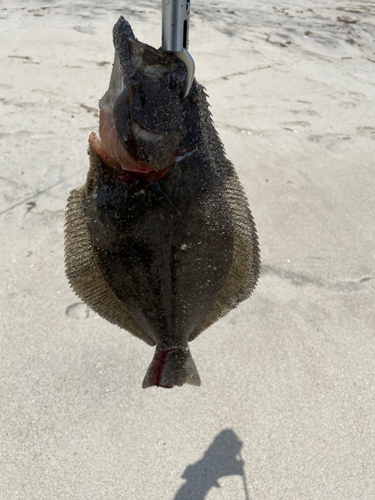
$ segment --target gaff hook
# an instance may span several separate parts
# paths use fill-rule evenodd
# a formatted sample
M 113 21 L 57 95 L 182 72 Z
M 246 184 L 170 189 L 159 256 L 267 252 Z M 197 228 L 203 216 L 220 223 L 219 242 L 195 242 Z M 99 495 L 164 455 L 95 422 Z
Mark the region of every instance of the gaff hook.
M 187 75 L 183 92 L 183 97 L 187 97 L 193 82 L 195 70 L 195 63 L 188 51 L 189 21 L 190 15 L 190 0 L 162 0 L 162 49 L 166 51 L 173 52 L 185 65 L 187 69 Z

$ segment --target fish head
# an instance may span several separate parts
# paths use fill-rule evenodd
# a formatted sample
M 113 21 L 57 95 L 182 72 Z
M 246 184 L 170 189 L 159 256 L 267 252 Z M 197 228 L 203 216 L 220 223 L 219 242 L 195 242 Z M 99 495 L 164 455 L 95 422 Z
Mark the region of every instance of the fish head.
M 115 49 L 115 56 L 109 88 L 99 103 L 100 113 L 99 137 L 92 133 L 89 142 L 105 163 L 118 170 L 125 170 L 146 173 L 152 171 L 160 172 L 168 168 L 181 153 L 180 145 L 187 133 L 187 126 L 185 119 L 188 113 L 186 107 L 188 99 L 182 97 L 186 76 L 186 67 L 175 55 L 139 42 L 135 37 L 129 23 L 121 16 L 113 31 L 113 37 Z

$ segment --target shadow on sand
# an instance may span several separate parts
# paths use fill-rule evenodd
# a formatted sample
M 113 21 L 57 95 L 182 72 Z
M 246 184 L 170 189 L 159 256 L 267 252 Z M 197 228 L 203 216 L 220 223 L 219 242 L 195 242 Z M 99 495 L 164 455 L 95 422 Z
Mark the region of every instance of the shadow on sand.
M 246 479 L 244 471 L 244 463 L 241 457 L 240 452 L 243 444 L 231 429 L 227 429 L 220 432 L 215 438 L 210 446 L 206 451 L 202 459 L 195 463 L 187 466 L 182 476 L 186 481 L 180 488 L 175 495 L 174 500 L 204 500 L 209 491 L 213 487 L 220 487 L 218 480 L 223 477 L 233 475 L 237 475 L 242 476 L 244 492 L 243 497 L 245 500 L 249 500 Z M 242 498 L 239 494 L 236 498 Z

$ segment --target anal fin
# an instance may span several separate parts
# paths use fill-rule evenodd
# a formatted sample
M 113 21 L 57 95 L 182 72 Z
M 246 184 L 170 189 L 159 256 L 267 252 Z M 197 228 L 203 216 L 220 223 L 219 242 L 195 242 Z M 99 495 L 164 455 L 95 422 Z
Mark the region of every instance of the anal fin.
M 85 220 L 83 209 L 84 194 L 82 188 L 73 190 L 70 194 L 66 212 L 65 235 L 65 259 L 66 275 L 71 286 L 76 294 L 93 310 L 108 321 L 128 331 L 151 346 L 156 344 L 143 330 L 130 314 L 105 281 L 95 262 L 91 243 Z

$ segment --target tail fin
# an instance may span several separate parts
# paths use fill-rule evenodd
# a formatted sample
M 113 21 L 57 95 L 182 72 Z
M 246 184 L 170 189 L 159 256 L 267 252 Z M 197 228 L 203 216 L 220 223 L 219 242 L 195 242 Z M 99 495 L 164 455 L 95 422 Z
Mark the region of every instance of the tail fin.
M 199 375 L 188 346 L 184 347 L 171 348 L 162 350 L 156 349 L 154 357 L 149 367 L 141 387 L 146 388 L 153 386 L 168 388 L 172 388 L 176 385 L 181 386 L 185 383 L 198 386 L 201 384 Z

